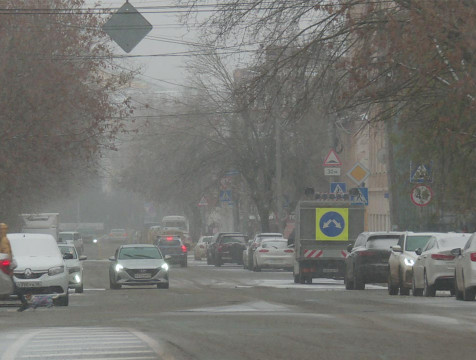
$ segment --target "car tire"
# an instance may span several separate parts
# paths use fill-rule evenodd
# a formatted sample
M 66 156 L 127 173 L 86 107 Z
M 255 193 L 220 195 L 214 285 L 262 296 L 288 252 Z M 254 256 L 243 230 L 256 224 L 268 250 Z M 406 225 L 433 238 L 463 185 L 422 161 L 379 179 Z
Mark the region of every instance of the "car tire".
M 207 265 L 212 265 L 212 263 L 210 258 L 207 254 Z
M 423 294 L 423 289 L 416 288 L 415 280 L 413 276 L 412 281 L 412 292 L 413 296 L 422 296 Z
M 435 297 L 436 295 L 436 290 L 434 285 L 429 285 L 428 282 L 426 271 L 424 273 L 424 284 L 423 295 L 426 297 Z
M 114 290 L 121 289 L 121 285 L 120 284 L 116 284 L 110 277 L 110 289 Z
M 157 288 L 160 289 L 169 289 L 169 282 L 165 283 L 161 283 L 157 284 Z
M 84 289 L 84 287 L 82 283 L 80 287 L 75 289 L 75 293 L 83 293 Z
M 293 274 L 294 282 L 294 283 L 298 284 L 296 283 L 299 283 L 299 275 L 297 275 Z
M 215 267 L 221 267 L 222 263 L 221 264 L 221 259 L 218 257 L 216 257 L 214 263 Z
M 401 287 L 400 288 L 400 295 L 402 296 L 406 296 L 410 295 L 410 290 L 409 288 Z
M 388 281 L 388 294 L 393 296 L 394 295 L 398 295 L 399 289 L 399 287 L 392 284 L 390 272 L 389 273 L 388 278 L 387 283 Z
M 68 306 L 69 304 L 69 294 L 67 291 L 66 295 L 58 297 L 58 298 L 53 300 L 54 305 L 59 306 Z
M 361 276 L 354 270 L 354 275 L 353 280 L 354 290 L 365 290 L 365 283 Z
M 464 276 L 463 279 L 463 300 L 466 301 L 474 301 L 476 296 L 476 293 L 475 288 L 471 287 L 472 288 L 467 288 L 465 285 L 464 280 Z
M 253 271 L 256 272 L 260 272 L 261 270 L 261 268 L 257 265 L 255 261 L 253 261 Z
M 455 296 L 456 300 L 463 300 L 463 292 L 459 290 L 458 285 L 456 274 L 456 271 L 455 273 L 455 282 L 454 280 L 455 286 L 455 290 L 454 288 Z
M 350 281 L 348 275 L 347 277 L 347 273 L 346 271 L 344 275 L 344 279 L 345 289 L 348 290 L 354 290 L 354 286 L 352 281 Z
M 185 258 L 182 262 L 181 260 L 180 266 L 183 267 L 187 267 L 188 263 L 187 262 L 187 258 Z

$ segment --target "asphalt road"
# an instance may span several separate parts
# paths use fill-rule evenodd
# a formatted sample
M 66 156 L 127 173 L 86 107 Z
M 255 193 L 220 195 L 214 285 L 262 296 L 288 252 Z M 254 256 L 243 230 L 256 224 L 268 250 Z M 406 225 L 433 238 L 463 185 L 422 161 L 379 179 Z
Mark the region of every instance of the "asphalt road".
M 112 255 L 116 244 L 86 245 L 85 278 L 85 290 L 83 294 L 70 294 L 70 306 L 32 309 L 19 314 L 13 304 L 0 305 L 0 359 L 217 359 L 473 359 L 476 348 L 476 302 L 470 303 L 457 301 L 446 292 L 438 293 L 437 298 L 417 298 L 410 296 L 389 296 L 383 286 L 374 285 L 363 291 L 345 291 L 342 282 L 324 279 L 316 281 L 311 285 L 293 284 L 291 272 L 277 271 L 250 272 L 238 266 L 226 265 L 220 268 L 206 265 L 206 261 L 195 261 L 190 255 L 188 268 L 172 267 L 170 274 L 170 289 L 158 289 L 154 287 L 108 289 L 108 257 Z

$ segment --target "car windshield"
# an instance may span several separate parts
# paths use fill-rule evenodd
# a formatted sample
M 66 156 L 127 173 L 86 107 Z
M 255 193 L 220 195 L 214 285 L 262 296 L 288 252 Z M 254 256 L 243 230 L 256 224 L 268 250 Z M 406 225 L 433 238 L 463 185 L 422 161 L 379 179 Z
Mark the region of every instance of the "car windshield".
M 418 249 L 423 249 L 426 245 L 428 241 L 431 237 L 431 235 L 409 235 L 406 237 L 405 250 L 406 251 L 408 251 L 413 252 Z
M 246 238 L 243 236 L 224 236 L 221 242 L 224 244 L 229 243 L 239 243 L 246 244 Z
M 113 229 L 112 228 L 111 233 L 117 233 L 121 234 L 125 233 L 125 230 L 123 229 Z
M 175 240 L 159 239 L 158 244 L 158 246 L 179 246 L 181 245 L 181 241 L 176 239 Z
M 68 254 L 72 254 L 73 255 L 73 259 L 77 259 L 78 258 L 77 253 L 74 247 L 72 246 L 59 246 L 59 248 L 61 252 L 62 255 Z
M 74 235 L 71 233 L 60 233 L 58 237 L 59 241 L 73 240 L 74 239 Z
M 152 246 L 147 247 L 126 247 L 122 248 L 119 254 L 119 260 L 130 259 L 163 259 L 158 249 Z
M 187 225 L 185 222 L 181 221 L 166 221 L 163 226 L 166 227 L 173 228 L 177 228 L 183 230 L 187 230 Z
M 274 240 L 272 241 L 263 241 L 261 246 L 264 248 L 268 248 L 283 249 L 287 247 L 287 241 L 285 240 Z
M 207 243 L 207 244 L 210 243 L 211 239 L 212 241 L 212 237 L 206 237 L 202 239 L 202 242 Z
M 379 237 L 370 237 L 367 241 L 365 246 L 369 249 L 382 249 L 382 250 L 386 249 L 390 250 L 390 247 L 395 245 L 398 243 L 399 237 L 397 236 L 383 236 Z
M 441 249 L 445 249 L 462 248 L 464 247 L 467 241 L 466 237 L 460 236 L 462 237 L 443 238 L 438 240 L 438 248 Z

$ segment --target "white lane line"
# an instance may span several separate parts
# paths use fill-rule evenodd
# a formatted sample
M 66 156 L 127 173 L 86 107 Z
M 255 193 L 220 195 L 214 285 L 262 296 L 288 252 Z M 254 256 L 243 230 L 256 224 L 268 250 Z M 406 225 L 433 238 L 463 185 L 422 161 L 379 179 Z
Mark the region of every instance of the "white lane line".
M 149 356 L 143 357 L 116 357 L 118 356 L 114 357 L 114 360 L 150 360 L 152 359 L 157 360 L 157 358 L 156 356 L 150 357 Z M 99 357 L 101 358 L 87 358 L 87 360 L 107 360 L 107 358 Z M 82 358 L 78 358 L 78 360 L 85 360 L 85 358 L 81 357 Z
M 18 352 L 22 349 L 23 349 L 30 339 L 41 332 L 41 330 L 36 330 L 38 331 L 32 331 L 23 335 L 10 346 L 7 348 L 6 352 L 4 352 L 1 359 L 4 360 L 15 360 L 17 357 Z
M 77 353 L 71 352 L 59 353 L 57 352 L 53 353 L 35 354 L 31 354 L 22 355 L 22 358 L 38 358 L 55 357 L 59 357 L 65 359 L 69 357 L 76 356 L 82 356 L 82 357 L 90 355 L 102 355 L 100 356 L 123 354 L 154 354 L 154 352 L 150 350 L 141 350 L 139 351 L 89 351 L 75 352 Z
M 128 329 L 131 333 L 148 345 L 155 353 L 165 359 L 169 360 L 173 360 L 173 358 L 170 354 L 166 354 L 155 340 L 154 340 L 147 335 L 134 329 Z
M 97 336 L 96 335 L 84 334 L 75 334 L 71 335 L 65 335 L 61 336 L 61 339 L 79 339 L 84 340 L 93 339 Z M 125 333 L 118 335 L 114 335 L 96 334 L 101 336 L 101 339 L 106 340 L 110 339 L 110 338 L 118 340 L 119 339 L 126 339 L 126 340 L 131 338 L 129 334 L 123 334 Z M 51 340 L 51 336 L 42 334 L 41 336 L 37 336 L 35 337 L 35 341 L 43 339 L 46 340 Z
M 147 349 L 147 345 L 141 342 L 139 345 L 128 345 L 110 344 L 109 342 L 105 344 L 101 344 L 101 349 L 105 349 L 110 348 L 114 350 L 125 349 Z M 40 345 L 28 346 L 28 351 L 34 352 L 37 351 L 50 351 L 57 350 L 58 346 L 57 344 L 43 344 L 45 345 Z M 71 350 L 82 350 L 86 346 L 91 347 L 91 344 L 88 343 L 87 345 L 83 344 L 79 344 L 73 345 L 71 344 L 66 347 Z M 67 345 L 65 343 L 61 342 L 62 347 Z

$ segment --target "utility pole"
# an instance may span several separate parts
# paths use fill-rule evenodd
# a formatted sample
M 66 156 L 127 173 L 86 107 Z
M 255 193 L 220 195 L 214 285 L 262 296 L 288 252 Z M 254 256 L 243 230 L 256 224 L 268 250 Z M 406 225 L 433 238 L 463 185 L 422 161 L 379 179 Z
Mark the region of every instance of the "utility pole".
M 281 150 L 281 129 L 280 118 L 276 111 L 274 115 L 275 117 L 275 124 L 276 130 L 275 128 L 276 140 L 276 209 L 276 214 L 279 233 L 283 232 L 281 220 L 282 218 L 282 197 L 283 199 L 282 190 L 282 173 Z

